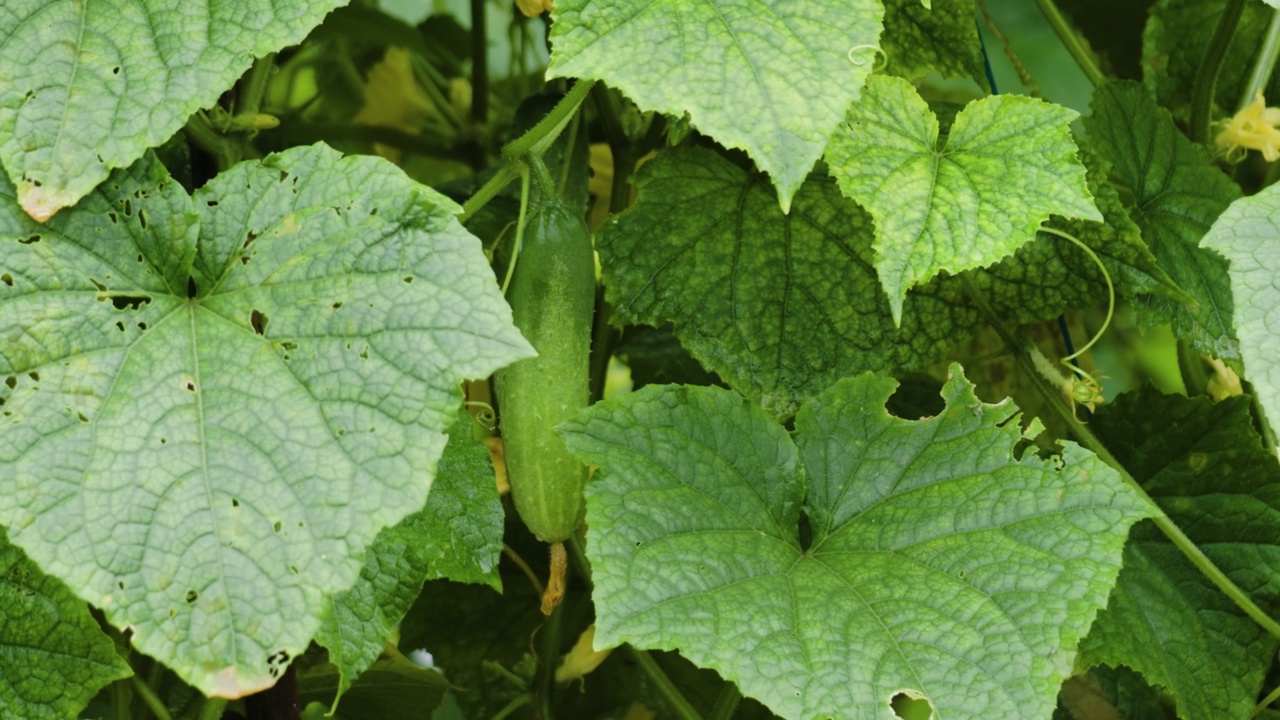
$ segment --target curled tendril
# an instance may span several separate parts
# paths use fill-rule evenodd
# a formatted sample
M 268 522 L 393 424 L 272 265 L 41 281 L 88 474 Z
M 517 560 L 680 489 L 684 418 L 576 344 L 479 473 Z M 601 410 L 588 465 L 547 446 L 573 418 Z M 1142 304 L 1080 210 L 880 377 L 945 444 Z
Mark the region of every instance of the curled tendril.
M 480 401 L 467 401 L 463 402 L 463 407 L 474 407 L 480 410 L 473 415 L 475 421 L 487 430 L 491 431 L 495 429 L 497 425 L 497 420 L 496 413 L 490 404 Z
M 854 66 L 862 66 L 866 64 L 866 59 L 854 56 L 856 52 L 869 49 L 883 58 L 884 62 L 882 69 L 888 65 L 889 61 L 888 55 L 880 46 L 872 44 L 864 44 L 851 47 L 847 54 L 847 58 Z

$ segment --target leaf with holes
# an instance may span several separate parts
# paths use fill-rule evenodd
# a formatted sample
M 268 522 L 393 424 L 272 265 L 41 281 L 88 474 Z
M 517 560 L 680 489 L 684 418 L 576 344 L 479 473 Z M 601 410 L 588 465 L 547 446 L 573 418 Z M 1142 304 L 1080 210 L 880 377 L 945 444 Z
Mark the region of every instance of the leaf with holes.
M 877 75 L 868 82 L 861 101 L 850 107 L 843 131 L 835 135 L 826 153 L 831 172 L 845 194 L 867 208 L 876 223 L 876 266 L 896 323 L 901 321 L 906 290 L 944 271 L 953 273 L 994 264 L 1034 238 L 1037 227 L 1052 214 L 1098 221 L 1103 220 L 1086 187 L 1086 173 L 1067 127 L 1077 114 L 1068 109 L 1029 98 L 1010 95 L 992 96 L 969 104 L 958 114 L 945 139 L 940 138 L 938 120 L 908 81 Z
M 130 676 L 131 671 L 89 613 L 87 607 L 58 580 L 46 575 L 9 542 L 0 527 L 0 659 L 0 715 L 31 720 L 57 720 L 77 716 L 97 691 L 114 680 Z
M 127 166 L 177 131 L 195 110 L 210 106 L 250 65 L 254 58 L 299 42 L 328 12 L 345 3 L 341 0 L 321 0 L 299 3 L 264 0 L 233 0 L 193 4 L 176 0 L 6 0 L 0 7 L 0 160 L 17 190 L 18 203 L 34 218 L 44 220 L 83 197 L 113 169 Z
M 602 80 L 625 93 L 643 109 L 679 116 L 688 113 L 692 126 L 729 148 L 741 148 L 772 178 L 783 210 L 789 210 L 793 196 L 817 160 L 872 69 L 881 30 L 882 4 L 875 0 L 813 0 L 780 4 L 763 0 L 677 0 L 598 2 L 587 0 L 557 0 L 552 14 L 550 76 Z
M 896 383 L 870 374 L 842 380 L 799 410 L 795 440 L 739 394 L 719 388 L 651 387 L 593 407 L 561 429 L 571 451 L 603 470 L 587 489 L 598 647 L 625 642 L 644 648 L 674 649 L 702 667 L 712 668 L 784 717 L 891 717 L 889 703 L 898 694 L 927 697 L 940 717 L 1049 717 L 1060 685 L 1071 674 L 1075 648 L 1112 590 L 1129 526 L 1156 511 L 1098 458 L 1067 442 L 1063 457 L 1047 460 L 1023 450 L 1013 403 L 983 404 L 953 364 L 940 415 L 920 422 L 891 417 L 883 408 Z M 802 513 L 812 533 L 801 533 Z
M 460 380 L 484 376 L 532 351 L 514 328 L 477 240 L 456 224 L 454 203 L 413 182 L 384 160 L 343 157 L 317 145 L 231 168 L 189 198 L 150 156 L 111 177 L 81 203 L 40 227 L 22 213 L 11 185 L 0 185 L 0 377 L 0 523 L 38 565 L 104 611 L 111 624 L 132 630 L 132 642 L 207 694 L 233 698 L 269 686 L 290 658 L 302 652 L 319 626 L 326 596 L 352 586 L 375 534 L 423 504 L 460 399 Z

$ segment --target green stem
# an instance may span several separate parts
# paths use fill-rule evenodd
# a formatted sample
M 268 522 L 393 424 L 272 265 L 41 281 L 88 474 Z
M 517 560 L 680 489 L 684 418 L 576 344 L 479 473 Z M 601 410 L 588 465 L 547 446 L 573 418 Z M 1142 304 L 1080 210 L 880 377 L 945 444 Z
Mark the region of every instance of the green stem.
M 503 158 L 507 160 L 518 158 L 524 155 L 536 155 L 541 156 L 569 122 L 596 81 L 578 81 L 547 115 L 525 134 L 508 144 L 502 151 Z
M 1154 507 L 1158 507 L 1137 481 L 1116 459 L 1096 436 L 1075 417 L 1074 408 L 1068 406 L 1062 393 L 1037 371 L 1035 358 L 1043 356 L 1033 342 L 1023 334 L 1016 335 L 1005 328 L 969 275 L 963 273 L 961 277 L 971 299 L 1012 352 L 1016 361 L 1052 410 L 1058 414 L 1081 444 L 1118 472 L 1123 481 L 1138 492 L 1140 496 Z M 1264 612 L 1199 549 L 1166 514 L 1162 513 L 1150 519 L 1184 555 L 1199 570 L 1240 609 L 1274 637 L 1280 638 L 1280 624 Z
M 538 689 L 540 710 L 540 720 L 553 720 L 552 701 L 555 689 L 555 674 L 560 655 L 560 645 L 566 609 L 566 604 L 562 601 L 554 610 L 540 629 L 538 635 L 539 653 L 541 657 L 542 675 L 541 682 Z M 566 576 L 566 586 L 569 581 Z
M 520 176 L 519 166 L 511 163 L 501 165 L 497 172 L 491 177 L 463 204 L 461 212 L 458 216 L 459 223 L 465 224 L 470 219 L 491 200 L 499 194 L 511 181 Z
M 1178 364 L 1185 391 L 1189 397 L 1193 397 L 1206 394 L 1209 378 L 1205 370 L 1200 354 L 1189 341 L 1179 340 L 1176 347 Z
M 1261 701 L 1256 706 L 1250 717 L 1256 717 L 1270 705 L 1280 699 L 1280 686 L 1278 686 Z
M 626 208 L 630 200 L 629 178 L 635 164 L 635 158 L 630 141 L 621 123 L 616 105 L 608 88 L 602 84 L 593 89 L 593 97 L 610 151 L 613 168 L 610 202 L 610 214 L 617 214 Z
M 657 663 L 646 651 L 640 650 L 630 645 L 626 645 L 634 660 L 659 692 L 674 710 L 677 717 L 683 720 L 702 720 L 701 716 L 683 695 Z
M 707 720 L 730 720 L 737 708 L 742 698 L 741 693 L 735 683 L 726 681 L 719 693 L 709 716 Z
M 532 699 L 529 693 L 523 693 L 513 699 L 493 716 L 490 720 L 503 720 L 521 707 L 529 703 Z
M 1079 35 L 1065 18 L 1052 0 L 1035 0 L 1043 15 L 1058 36 L 1064 46 L 1082 70 L 1091 83 L 1096 87 L 1101 85 L 1106 81 L 1106 77 L 1095 62 L 1091 52 L 1080 39 Z
M 238 163 L 238 152 L 234 141 L 215 130 L 205 112 L 201 110 L 191 115 L 184 128 L 187 137 L 198 147 L 212 155 L 221 172 Z
M 501 291 L 504 296 L 510 284 L 517 261 L 522 248 L 524 233 L 530 194 L 530 175 L 527 171 L 521 174 L 522 187 L 521 192 L 521 202 L 517 221 L 516 240 L 507 267 L 504 280 L 501 286 Z
M 255 60 L 248 74 L 237 103 L 237 113 L 247 115 L 259 113 L 261 106 L 261 102 L 274 69 L 275 53 L 269 53 Z
M 151 687 L 144 682 L 137 675 L 131 676 L 131 683 L 134 689 L 158 720 L 172 720 L 172 717 L 164 703 L 156 694 Z
M 1280 56 L 1280 10 L 1273 9 L 1270 22 L 1259 52 L 1256 58 L 1239 103 L 1238 110 L 1242 109 L 1252 102 L 1256 93 L 1265 88 L 1270 79 L 1277 61 Z
M 1208 47 L 1202 60 L 1193 86 L 1190 125 L 1190 138 L 1195 142 L 1203 144 L 1208 141 L 1210 118 L 1213 110 L 1217 79 L 1224 64 L 1229 47 L 1243 12 L 1246 0 L 1227 0 Z
M 132 709 L 133 695 L 131 682 L 127 678 L 113 682 L 109 687 L 109 696 L 112 708 L 112 717 L 116 720 L 127 720 L 132 717 Z

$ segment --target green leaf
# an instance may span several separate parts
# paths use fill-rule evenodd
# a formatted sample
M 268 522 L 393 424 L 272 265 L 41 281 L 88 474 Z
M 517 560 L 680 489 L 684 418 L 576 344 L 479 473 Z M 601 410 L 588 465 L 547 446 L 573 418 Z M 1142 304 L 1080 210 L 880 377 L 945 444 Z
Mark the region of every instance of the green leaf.
M 885 55 L 883 71 L 913 81 L 918 80 L 930 72 L 936 72 L 947 78 L 971 78 L 984 90 L 988 88 L 981 45 L 974 19 L 975 9 L 973 0 L 941 0 L 932 9 L 916 0 L 885 0 L 885 30 L 881 40 Z
M 1274 424 L 1280 422 L 1280 344 L 1280 289 L 1275 276 L 1280 265 L 1280 187 L 1272 185 L 1253 196 L 1236 200 L 1221 215 L 1201 240 L 1201 246 L 1219 251 L 1227 258 L 1234 309 L 1232 324 L 1237 332 L 1249 379 L 1270 422 Z
M 341 0 L 320 0 L 298 3 L 267 0 L 230 0 L 195 5 L 179 0 L 7 0 L 0 9 L 0 159 L 17 189 L 17 201 L 31 217 L 44 221 L 60 209 L 75 204 L 114 169 L 127 166 L 177 131 L 196 109 L 211 106 L 250 65 L 254 58 L 298 42 L 331 10 L 345 3 Z
M 633 177 L 640 194 L 637 206 L 604 227 L 597 239 L 607 295 L 620 321 L 658 325 L 671 321 L 682 344 L 708 369 L 779 417 L 792 414 L 800 403 L 844 376 L 868 370 L 886 370 L 932 362 L 977 323 L 978 314 L 947 287 L 933 287 L 911 294 L 901 328 L 896 328 L 871 266 L 870 219 L 826 178 L 813 178 L 798 190 L 789 215 L 771 202 L 772 188 L 761 174 L 751 174 L 708 149 L 696 148 L 663 154 L 647 164 Z
M 4 530 L 0 527 L 0 659 L 0 716 L 31 720 L 60 720 L 78 715 L 97 692 L 111 682 L 132 675 L 130 668 L 116 653 L 112 642 L 99 628 L 85 604 L 56 579 L 46 575 L 17 548 L 8 542 Z
M 1091 426 L 1162 508 L 1210 558 L 1269 613 L 1280 609 L 1280 470 L 1253 430 L 1248 396 L 1235 396 L 1215 405 L 1206 399 L 1164 395 L 1148 387 L 1123 395 L 1097 412 Z M 1177 699 L 1179 716 L 1188 720 L 1248 719 L 1279 643 L 1248 618 L 1176 549 L 1150 522 L 1135 527 L 1124 553 L 1124 566 L 1109 604 L 1080 648 L 1084 663 L 1126 666 L 1141 672 L 1153 684 L 1163 685 Z
M 379 533 L 365 555 L 364 566 L 354 587 L 335 595 L 324 616 L 315 641 L 328 649 L 330 661 L 341 671 L 336 697 L 341 697 L 353 680 L 370 667 L 383 651 L 393 629 L 415 601 L 427 580 L 442 578 L 488 585 L 498 591 L 502 586 L 496 570 L 502 543 L 504 516 L 487 447 L 472 438 L 473 419 L 463 412 L 452 426 L 425 507 Z
M 1112 82 L 1097 89 L 1093 103 L 1093 114 L 1083 120 L 1096 149 L 1112 164 L 1112 177 L 1132 194 L 1131 215 L 1158 262 L 1180 288 L 1199 303 L 1194 309 L 1167 298 L 1152 297 L 1140 307 L 1139 319 L 1144 330 L 1169 321 L 1178 337 L 1192 342 L 1197 349 L 1226 360 L 1239 360 L 1239 348 L 1232 325 L 1232 295 L 1224 261 L 1217 254 L 1200 249 L 1198 242 L 1221 212 L 1241 194 L 1237 186 L 1207 160 L 1202 149 L 1179 134 L 1168 112 L 1157 106 L 1140 85 L 1130 82 Z
M 1011 402 L 983 405 L 955 366 L 944 391 L 947 409 L 927 421 L 893 419 L 883 409 L 895 382 L 868 374 L 843 380 L 801 409 L 796 421 L 796 441 L 743 398 L 721 388 L 653 387 L 595 406 L 561 429 L 572 452 L 603 469 L 587 490 L 599 646 L 629 642 L 639 647 L 674 648 L 700 666 L 713 668 L 784 717 L 850 716 L 890 718 L 889 701 L 901 692 L 927 697 L 940 717 L 1048 717 L 1062 679 L 1070 674 L 1076 645 L 1111 590 L 1128 526 L 1154 511 L 1097 458 L 1069 443 L 1061 460 L 1018 455 L 1018 412 Z M 801 513 L 807 516 L 811 542 L 801 532 Z
M 667 0 L 602 3 L 585 0 L 559 0 L 552 14 L 550 76 L 602 80 L 626 93 L 640 108 L 680 116 L 687 112 L 694 127 L 729 148 L 742 148 L 773 180 L 784 213 L 871 71 L 884 10 L 878 0 L 821 0 L 780 4 L 758 0 Z
M 842 191 L 868 209 L 876 224 L 876 266 L 896 323 L 902 320 L 905 291 L 945 270 L 952 273 L 994 264 L 1034 238 L 1036 228 L 1052 214 L 1102 221 L 1085 185 L 1085 168 L 1080 163 L 1068 127 L 1076 112 L 1019 95 L 995 95 L 969 104 L 956 118 L 945 141 L 940 141 L 938 120 L 907 80 L 877 75 L 869 81 L 860 102 L 850 107 L 844 130 L 833 138 L 826 157 Z
M 189 199 L 151 157 L 115 175 L 74 208 L 41 227 L 22 214 L 8 185 L 0 188 L 0 337 L 5 338 L 0 390 L 0 523 L 37 564 L 104 611 L 111 624 L 132 630 L 132 642 L 208 695 L 237 697 L 272 684 L 284 661 L 304 650 L 319 625 L 326 597 L 354 584 L 364 551 L 378 531 L 423 506 L 447 428 L 457 412 L 462 378 L 481 377 L 531 351 L 514 328 L 478 242 L 455 222 L 456 205 L 375 158 L 345 158 L 323 146 L 299 148 L 225 171 Z

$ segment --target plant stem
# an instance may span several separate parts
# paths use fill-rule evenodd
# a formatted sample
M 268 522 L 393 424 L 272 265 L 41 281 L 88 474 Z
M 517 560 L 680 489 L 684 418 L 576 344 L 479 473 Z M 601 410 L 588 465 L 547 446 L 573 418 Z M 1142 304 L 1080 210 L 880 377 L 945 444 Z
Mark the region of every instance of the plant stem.
M 257 114 L 260 110 L 261 102 L 274 69 L 275 53 L 269 53 L 261 57 L 256 58 L 250 70 L 237 103 L 237 114 Z
M 1214 103 L 1217 80 L 1223 67 L 1230 44 L 1244 9 L 1245 0 L 1227 0 L 1208 47 L 1202 60 L 1193 86 L 1190 122 L 1190 139 L 1200 144 L 1207 143 L 1210 119 Z
M 171 715 L 163 702 L 156 694 L 152 688 L 136 675 L 131 677 L 131 683 L 134 689 L 158 720 L 172 720 Z
M 1062 43 L 1092 84 L 1096 87 L 1104 83 L 1107 79 L 1094 60 L 1093 55 L 1081 40 L 1076 31 L 1065 18 L 1052 0 L 1035 0 L 1038 6 L 1046 20 L 1054 30 Z
M 511 163 L 505 163 L 499 167 L 498 171 L 485 182 L 463 205 L 461 213 L 457 216 L 460 223 L 464 224 L 470 219 L 491 200 L 495 197 L 513 180 L 520 175 L 519 168 Z
M 677 717 L 683 720 L 702 720 L 701 716 L 683 695 L 657 663 L 646 651 L 640 650 L 629 644 L 625 646 L 641 669 L 655 686 L 658 691 L 674 710 Z
M 473 122 L 483 125 L 487 123 L 488 113 L 488 77 L 486 17 L 485 0 L 471 0 L 470 7 L 471 16 L 472 92 L 471 118 Z
M 1261 701 L 1256 706 L 1250 717 L 1255 717 L 1258 715 L 1270 705 L 1280 699 L 1280 686 L 1278 686 Z
M 1264 89 L 1269 82 L 1278 58 L 1280 58 L 1280 9 L 1273 9 L 1271 19 L 1260 49 L 1255 61 L 1241 97 L 1237 110 L 1242 109 L 1252 102 L 1256 92 Z
M 193 143 L 205 151 L 212 155 L 220 171 L 224 171 L 238 162 L 238 153 L 231 140 L 215 130 L 204 111 L 200 110 L 190 116 L 184 128 L 184 132 Z
M 222 716 L 228 701 L 222 698 L 207 698 L 201 706 L 199 711 L 196 716 L 196 720 L 219 720 Z
M 710 714 L 707 720 L 730 720 L 737 708 L 742 698 L 741 693 L 735 683 L 726 680 L 721 688 Z
M 133 698 L 132 685 L 130 679 L 123 679 L 113 682 L 109 687 L 109 695 L 112 708 L 112 717 L 116 720 L 126 720 L 132 717 L 131 711 Z
M 595 84 L 595 81 L 578 81 L 547 115 L 525 134 L 508 144 L 502 151 L 503 158 L 509 160 L 528 154 L 540 156 L 567 125 L 582 102 Z
M 1043 357 L 1038 348 L 1023 334 L 1016 335 L 1005 328 L 969 275 L 963 273 L 961 277 L 968 293 L 981 312 L 1012 352 L 1016 361 L 1046 401 L 1047 405 L 1061 417 L 1081 444 L 1118 472 L 1122 480 L 1138 492 L 1142 498 L 1154 507 L 1158 506 L 1135 479 L 1116 459 L 1096 436 L 1076 418 L 1073 408 L 1067 406 L 1063 394 L 1036 370 L 1035 356 Z M 1239 586 L 1229 579 L 1167 515 L 1162 513 L 1150 519 L 1182 553 L 1200 571 L 1239 608 L 1271 635 L 1280 639 L 1280 624 L 1257 606 Z
M 490 720 L 503 720 L 521 707 L 529 703 L 532 699 L 529 693 L 523 693 L 513 699 L 493 716 Z

